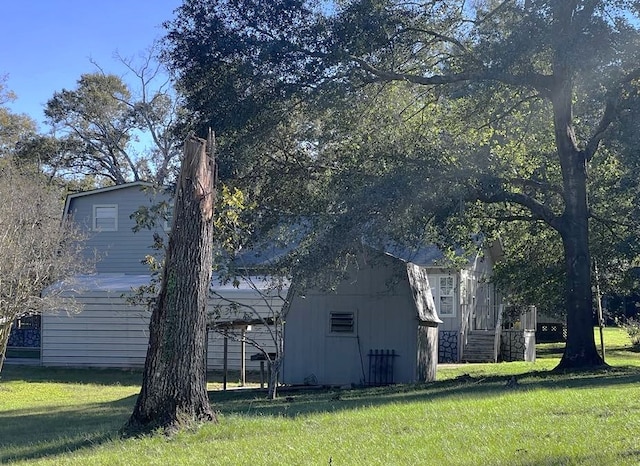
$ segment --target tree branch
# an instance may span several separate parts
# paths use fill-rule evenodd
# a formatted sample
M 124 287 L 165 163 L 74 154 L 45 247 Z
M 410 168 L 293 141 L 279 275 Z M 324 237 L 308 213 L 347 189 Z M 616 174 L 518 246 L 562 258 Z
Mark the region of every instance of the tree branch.
M 489 203 L 500 203 L 504 202 L 517 204 L 530 210 L 533 215 L 532 220 L 541 220 L 545 222 L 554 229 L 559 230 L 561 226 L 559 217 L 549 208 L 544 204 L 524 194 L 502 191 L 491 193 L 485 193 L 481 191 L 476 193 L 477 198 L 482 202 Z
M 403 81 L 415 84 L 424 85 L 443 85 L 475 80 L 476 81 L 495 81 L 510 85 L 531 87 L 537 90 L 545 96 L 549 95 L 553 82 L 553 77 L 537 73 L 531 73 L 524 75 L 514 75 L 488 69 L 484 69 L 451 74 L 452 75 L 443 75 L 421 76 L 408 73 L 399 73 L 391 71 L 379 70 L 365 60 L 350 54 L 350 58 L 355 62 L 364 70 L 376 77 L 382 81 Z
M 583 152 L 586 160 L 590 161 L 596 153 L 600 143 L 606 134 L 606 131 L 616 118 L 619 107 L 620 99 L 624 85 L 629 83 L 634 80 L 640 78 L 640 67 L 628 73 L 619 81 L 607 100 L 603 114 L 593 134 L 588 141 Z

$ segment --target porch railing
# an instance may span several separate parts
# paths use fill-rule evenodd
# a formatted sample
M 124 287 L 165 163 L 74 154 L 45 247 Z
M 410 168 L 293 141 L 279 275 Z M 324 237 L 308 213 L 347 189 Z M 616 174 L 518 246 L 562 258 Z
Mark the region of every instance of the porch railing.
M 458 346 L 458 358 L 462 359 L 464 349 L 467 344 L 467 337 L 470 330 L 473 326 L 473 314 L 474 314 L 472 305 L 468 304 L 463 304 L 460 306 L 462 315 L 461 316 L 460 339 L 460 343 Z
M 476 330 L 485 331 L 495 331 L 494 348 L 494 360 L 497 360 L 500 348 L 501 331 L 504 307 L 502 304 L 498 305 L 463 304 L 461 307 L 461 326 L 460 333 L 459 358 L 463 357 L 464 348 L 467 346 L 469 333 Z
M 502 328 L 502 323 L 504 311 L 504 307 L 502 304 L 497 306 L 498 307 L 497 314 L 495 330 L 494 345 L 494 362 L 498 362 L 498 357 L 500 353 L 500 349 Z

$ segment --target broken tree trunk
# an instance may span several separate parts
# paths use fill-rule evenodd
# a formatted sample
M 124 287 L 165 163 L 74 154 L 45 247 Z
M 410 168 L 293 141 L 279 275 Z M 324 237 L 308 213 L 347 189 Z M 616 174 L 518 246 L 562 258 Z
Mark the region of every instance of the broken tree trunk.
M 206 306 L 212 270 L 213 220 L 215 193 L 215 180 L 214 141 L 211 132 L 207 141 L 191 136 L 185 143 L 181 171 L 176 189 L 172 227 L 166 255 L 159 296 L 154 306 L 150 324 L 150 339 L 144 370 L 142 387 L 132 414 L 123 431 L 129 434 L 162 428 L 169 432 L 181 426 L 201 421 L 215 421 L 209 402 L 206 383 Z

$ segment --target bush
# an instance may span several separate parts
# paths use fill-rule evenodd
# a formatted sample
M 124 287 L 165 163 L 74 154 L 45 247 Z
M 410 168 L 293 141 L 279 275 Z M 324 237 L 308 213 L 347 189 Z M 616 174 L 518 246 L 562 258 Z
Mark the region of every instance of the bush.
M 640 346 L 640 320 L 632 319 L 634 318 L 630 318 L 623 321 L 619 321 L 619 323 L 625 330 L 628 334 L 632 342 L 633 346 Z

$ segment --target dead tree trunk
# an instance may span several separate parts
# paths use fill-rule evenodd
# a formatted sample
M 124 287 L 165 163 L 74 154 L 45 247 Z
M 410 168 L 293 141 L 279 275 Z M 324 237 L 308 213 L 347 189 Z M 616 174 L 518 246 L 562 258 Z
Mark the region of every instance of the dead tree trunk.
M 150 340 L 144 370 L 142 387 L 132 414 L 123 431 L 128 434 L 162 428 L 168 431 L 194 422 L 216 420 L 208 399 L 206 382 L 206 306 L 212 271 L 213 217 L 215 194 L 215 170 L 213 137 L 210 133 L 208 141 L 193 137 L 188 138 L 184 146 L 184 157 L 175 196 L 173 220 L 159 295 L 154 307 L 150 324 Z

